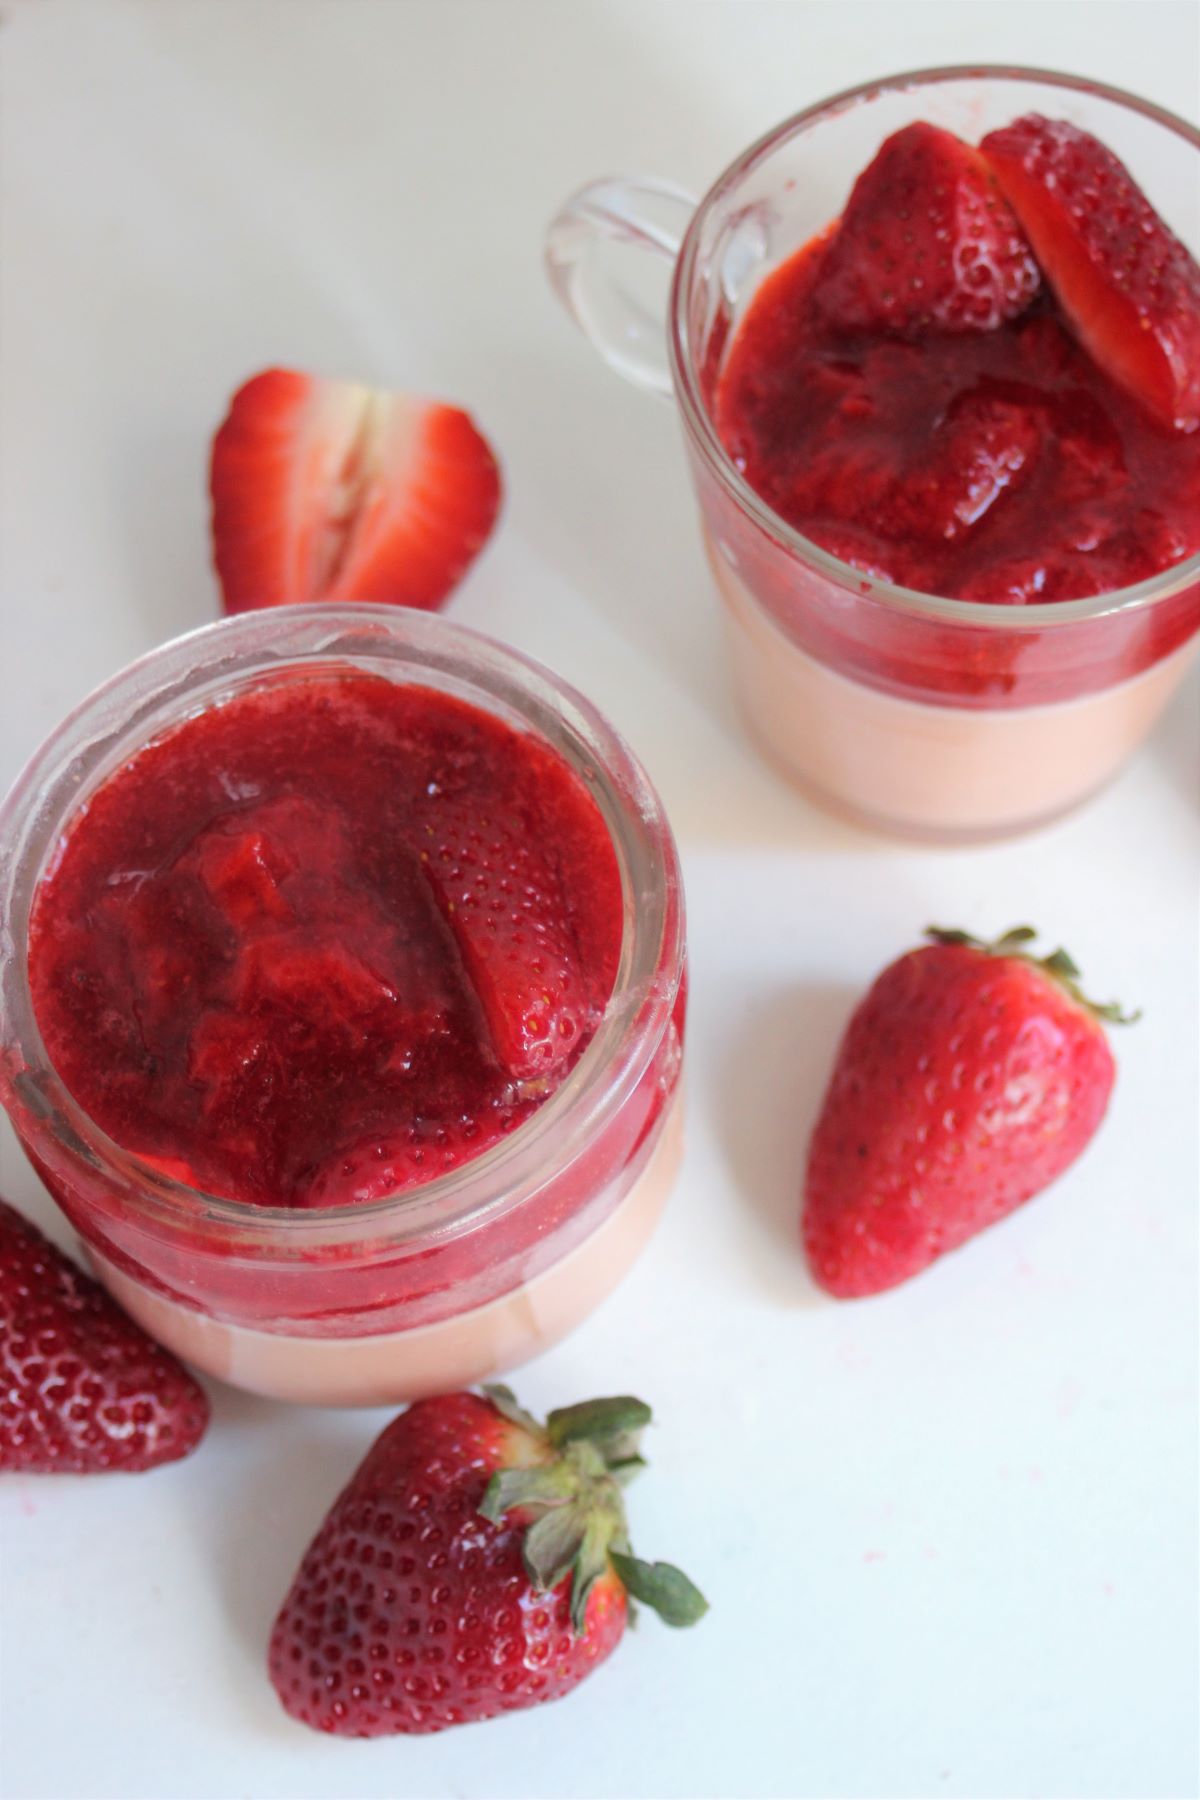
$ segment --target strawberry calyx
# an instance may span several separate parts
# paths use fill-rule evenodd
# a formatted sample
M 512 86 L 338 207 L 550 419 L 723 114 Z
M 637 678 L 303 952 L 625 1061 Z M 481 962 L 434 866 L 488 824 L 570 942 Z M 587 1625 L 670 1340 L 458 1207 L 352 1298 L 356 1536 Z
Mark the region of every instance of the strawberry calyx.
M 689 1577 L 670 1563 L 646 1563 L 632 1554 L 622 1488 L 645 1465 L 639 1450 L 641 1431 L 652 1421 L 649 1406 L 630 1396 L 597 1399 L 549 1412 L 544 1425 L 518 1405 L 509 1388 L 491 1385 L 483 1390 L 495 1408 L 533 1440 L 536 1460 L 522 1466 L 500 1469 L 490 1480 L 478 1511 L 495 1525 L 517 1510 L 529 1518 L 522 1545 L 525 1568 L 537 1592 L 548 1592 L 571 1577 L 571 1625 L 577 1637 L 584 1632 L 589 1597 L 598 1582 L 611 1573 L 630 1597 L 650 1607 L 668 1624 L 680 1628 L 696 1623 L 709 1607 Z
M 1045 956 L 1032 955 L 1027 948 L 1039 935 L 1035 927 L 1020 925 L 1009 929 L 993 940 L 985 940 L 961 929 L 932 926 L 925 929 L 924 935 L 936 944 L 965 946 L 995 957 L 1022 961 L 1036 968 L 1056 982 L 1075 1002 L 1094 1017 L 1108 1024 L 1132 1024 L 1141 1017 L 1141 1008 L 1128 1013 L 1115 1001 L 1101 1003 L 1091 1000 L 1081 988 L 1082 973 L 1068 952 L 1060 946 Z

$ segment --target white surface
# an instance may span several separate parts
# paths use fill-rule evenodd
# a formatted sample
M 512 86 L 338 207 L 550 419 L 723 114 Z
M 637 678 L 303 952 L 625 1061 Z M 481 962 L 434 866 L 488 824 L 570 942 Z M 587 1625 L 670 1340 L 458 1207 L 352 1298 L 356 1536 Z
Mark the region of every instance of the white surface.
M 509 495 L 500 536 L 454 604 L 454 616 L 506 636 L 579 682 L 629 735 L 660 785 L 684 851 L 691 920 L 690 1142 L 681 1186 L 650 1253 L 604 1312 L 518 1382 L 538 1408 L 598 1391 L 644 1391 L 662 1418 L 632 1508 L 641 1553 L 676 1557 L 706 1586 L 714 1610 L 694 1634 L 647 1625 L 569 1702 L 438 1738 L 357 1745 L 323 1740 L 284 1718 L 264 1677 L 263 1642 L 298 1555 L 381 1416 L 290 1411 L 220 1391 L 212 1434 L 194 1461 L 147 1478 L 2 1482 L 0 1781 L 7 1798 L 281 1796 L 1188 1795 L 1196 1786 L 1196 687 L 1115 789 L 1079 817 L 1028 842 L 968 852 L 907 851 L 814 813 L 753 758 L 735 723 L 673 417 L 610 378 L 551 303 L 538 266 L 541 226 L 567 190 L 602 171 L 645 168 L 701 188 L 760 127 L 849 80 L 938 60 L 1013 59 L 1092 72 L 1195 111 L 1200 17 L 1191 4 L 707 4 L 169 0 L 4 0 L 0 30 L 3 226 L 0 780 L 84 691 L 148 645 L 214 614 L 203 493 L 205 445 L 231 387 L 267 361 L 291 362 L 464 399 L 496 440 Z M 1146 1021 L 1121 1039 L 1116 1101 L 1099 1143 L 1057 1191 L 907 1288 L 873 1303 L 826 1303 L 808 1282 L 793 1238 L 797 1183 L 809 1121 L 854 994 L 931 919 L 991 929 L 1029 917 L 1071 944 L 1097 990 L 1144 1004 Z M 45 1221 L 51 1211 L 7 1135 L 0 1144 L 0 1189 Z

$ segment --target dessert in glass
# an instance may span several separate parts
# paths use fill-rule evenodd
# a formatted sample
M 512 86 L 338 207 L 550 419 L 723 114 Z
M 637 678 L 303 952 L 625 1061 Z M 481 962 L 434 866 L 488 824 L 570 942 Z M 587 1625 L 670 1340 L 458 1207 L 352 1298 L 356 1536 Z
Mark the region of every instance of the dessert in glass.
M 750 730 L 776 764 L 816 798 L 868 824 L 946 841 L 993 838 L 1054 818 L 1105 785 L 1173 695 L 1195 651 L 1200 612 L 1200 275 L 1195 263 L 1200 133 L 1140 99 L 1069 76 L 988 68 L 924 71 L 862 86 L 799 114 L 746 150 L 697 206 L 669 184 L 632 180 L 599 183 L 571 200 L 550 228 L 547 261 L 560 296 L 608 361 L 637 384 L 677 399 L 708 557 L 723 605 L 735 683 Z M 620 258 L 653 250 L 673 267 L 668 331 L 624 284 Z
M 474 1382 L 527 1358 L 577 1324 L 624 1275 L 654 1229 L 678 1160 L 685 977 L 682 890 L 670 829 L 644 771 L 585 699 L 523 656 L 433 615 L 344 603 L 245 614 L 156 649 L 87 699 L 34 756 L 0 812 L 0 903 L 5 941 L 0 1009 L 0 1092 L 24 1147 L 117 1300 L 155 1336 L 205 1371 L 263 1394 L 318 1403 L 385 1404 Z

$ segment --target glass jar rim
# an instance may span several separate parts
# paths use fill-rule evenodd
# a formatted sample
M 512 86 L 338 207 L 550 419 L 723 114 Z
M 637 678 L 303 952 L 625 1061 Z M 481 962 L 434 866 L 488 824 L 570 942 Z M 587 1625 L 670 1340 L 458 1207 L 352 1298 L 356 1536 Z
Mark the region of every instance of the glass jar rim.
M 166 1228 L 215 1227 L 246 1248 L 289 1244 L 305 1253 L 380 1238 L 431 1245 L 491 1222 L 535 1194 L 590 1143 L 638 1085 L 671 1024 L 682 967 L 684 936 L 682 884 L 675 845 L 660 800 L 636 756 L 590 701 L 544 665 L 490 636 L 429 613 L 376 604 L 340 602 L 254 610 L 199 627 L 149 651 L 93 690 L 36 749 L 0 807 L 0 1081 L 43 1117 L 53 1113 L 77 1154 L 126 1178 L 130 1207 Z M 620 869 L 626 911 L 617 977 L 604 1017 L 585 1052 L 557 1090 L 517 1129 L 468 1163 L 420 1185 L 373 1202 L 337 1208 L 264 1207 L 217 1196 L 176 1180 L 110 1137 L 68 1091 L 49 1058 L 34 1013 L 28 975 L 28 912 L 48 856 L 89 792 L 154 737 L 266 675 L 277 677 L 308 664 L 365 669 L 392 679 L 402 663 L 408 684 L 440 687 L 544 738 L 587 782 L 607 824 Z
M 1077 599 L 1010 606 L 931 595 L 874 577 L 837 558 L 788 524 L 747 482 L 725 450 L 704 401 L 698 365 L 690 339 L 688 305 L 703 225 L 716 207 L 735 191 L 740 182 L 780 147 L 826 120 L 885 93 L 969 80 L 1021 81 L 1095 95 L 1159 124 L 1200 152 L 1200 130 L 1169 110 L 1107 83 L 1056 71 L 1006 64 L 965 64 L 922 68 L 862 82 L 810 105 L 763 133 L 723 170 L 697 204 L 676 259 L 669 306 L 669 349 L 673 383 L 687 432 L 707 466 L 736 505 L 778 546 L 816 568 L 821 575 L 857 598 L 865 597 L 905 614 L 952 625 L 1011 632 L 1060 628 L 1114 614 L 1143 610 L 1186 591 L 1200 579 L 1200 552 L 1135 585 Z

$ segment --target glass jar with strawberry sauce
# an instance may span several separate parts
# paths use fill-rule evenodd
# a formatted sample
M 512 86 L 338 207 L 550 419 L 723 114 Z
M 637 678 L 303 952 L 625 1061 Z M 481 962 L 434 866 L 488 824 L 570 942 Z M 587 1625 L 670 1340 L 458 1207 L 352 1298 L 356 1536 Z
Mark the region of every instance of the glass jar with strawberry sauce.
M 700 507 L 703 542 L 722 603 L 736 686 L 749 729 L 774 762 L 816 798 L 871 825 L 942 840 L 987 839 L 1053 819 L 1106 784 L 1153 725 L 1194 657 L 1200 608 L 1200 432 L 1158 420 L 1086 362 L 1057 301 L 1057 246 L 1042 247 L 1041 293 L 994 341 L 883 330 L 816 345 L 821 406 L 842 417 L 839 443 L 812 431 L 807 394 L 775 407 L 771 387 L 797 350 L 778 329 L 803 305 L 857 180 L 889 139 L 920 122 L 956 134 L 962 152 L 1034 113 L 1087 133 L 1122 161 L 1161 219 L 1194 255 L 1200 241 L 1196 204 L 1200 132 L 1143 100 L 1077 78 L 1019 69 L 953 68 L 901 75 L 844 92 L 795 116 L 745 150 L 698 204 L 668 183 L 638 180 L 600 182 L 576 195 L 553 222 L 546 247 L 551 278 L 565 305 L 611 366 L 638 385 L 676 399 Z M 943 530 L 986 552 L 976 569 L 961 558 L 956 586 L 880 541 L 878 514 L 959 484 L 946 518 L 919 521 L 927 541 Z M 878 184 L 879 215 L 859 237 L 878 265 L 897 264 L 929 216 Z M 1069 544 L 1057 486 L 1037 487 L 1065 432 L 1071 436 L 1072 480 L 1096 490 L 1095 531 L 1072 512 Z M 1111 223 L 1121 259 L 1123 219 L 1144 227 L 1120 175 L 1098 184 L 1082 169 L 1079 205 Z M 630 256 L 659 255 L 673 270 L 667 332 L 626 272 Z M 907 492 L 869 416 L 879 401 L 903 419 L 912 396 Z M 931 350 L 972 365 L 947 409 L 924 385 Z M 981 521 L 974 475 L 990 458 L 999 504 Z M 1196 389 L 1198 347 L 1175 338 L 1176 379 Z M 1110 344 L 1155 334 L 1136 316 L 1109 332 Z M 1013 470 L 1042 457 L 1018 507 Z M 931 242 L 905 280 L 925 280 L 938 249 Z M 1130 444 L 1138 449 L 1140 473 L 1121 498 Z M 785 463 L 771 434 L 795 429 Z M 743 429 L 759 406 L 760 439 Z M 876 284 L 882 319 L 893 299 Z
M 669 827 L 644 771 L 583 697 L 519 654 L 433 615 L 344 603 L 270 610 L 224 621 L 153 651 L 88 698 L 34 756 L 0 812 L 0 1093 L 25 1149 L 115 1297 L 155 1336 L 205 1371 L 265 1395 L 316 1403 L 385 1404 L 475 1381 L 529 1357 L 576 1325 L 619 1281 L 650 1237 L 678 1163 L 685 954 L 681 878 Z

